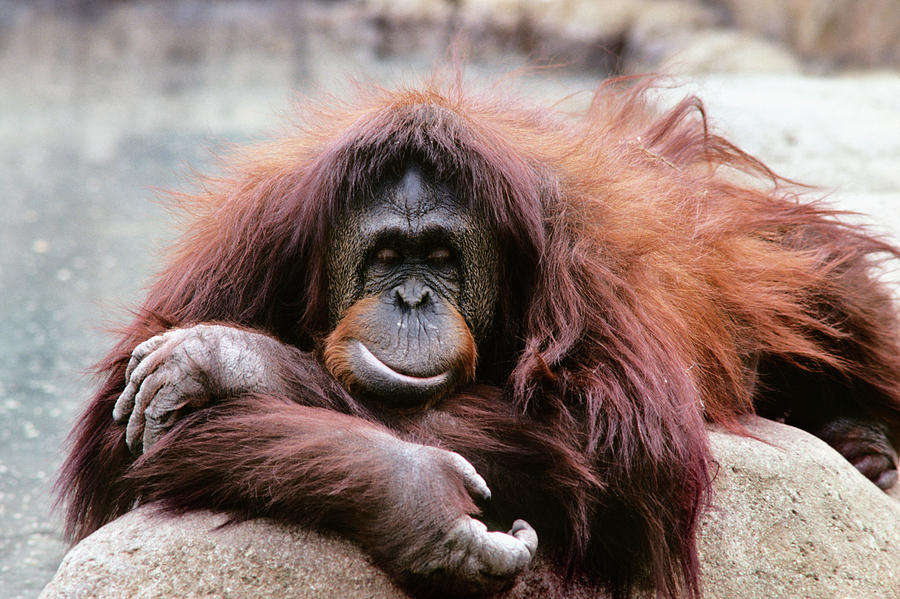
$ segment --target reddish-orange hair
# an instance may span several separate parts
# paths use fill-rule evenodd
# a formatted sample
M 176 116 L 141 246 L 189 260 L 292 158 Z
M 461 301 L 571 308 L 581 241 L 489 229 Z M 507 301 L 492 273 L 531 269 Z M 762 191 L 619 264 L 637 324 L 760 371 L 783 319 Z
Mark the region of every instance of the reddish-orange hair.
M 193 216 L 170 264 L 155 282 L 138 318 L 99 369 L 108 378 L 74 435 L 74 449 L 63 472 L 62 491 L 69 499 L 69 533 L 77 539 L 130 508 L 142 491 L 121 477 L 131 460 L 109 415 L 122 388 L 124 367 L 135 345 L 166 327 L 215 320 L 269 331 L 284 341 L 311 351 L 327 332 L 327 253 L 332 224 L 393 167 L 412 157 L 425 163 L 495 230 L 503 263 L 496 333 L 479 352 L 479 381 L 501 391 L 462 391 L 508 405 L 537 425 L 514 434 L 540 440 L 556 458 L 554 477 L 570 491 L 552 498 L 565 506 L 565 557 L 598 573 L 612 592 L 623 595 L 648 572 L 652 585 L 668 596 L 695 595 L 699 589 L 694 530 L 710 489 L 710 458 L 703 416 L 737 430 L 737 415 L 752 412 L 760 365 L 824 373 L 875 399 L 866 409 L 895 425 L 900 421 L 900 353 L 896 313 L 888 292 L 871 274 L 879 260 L 898 251 L 815 202 L 803 203 L 798 189 L 708 129 L 701 102 L 691 96 L 661 114 L 652 106 L 649 83 L 613 81 L 602 85 L 585 113 L 575 117 L 501 97 L 496 89 L 482 96 L 455 82 L 397 91 L 361 86 L 356 97 L 301 106 L 297 129 L 280 141 L 254 146 L 235 158 L 229 173 L 182 200 Z M 447 444 L 491 444 L 488 432 L 448 432 Z M 372 417 L 348 395 L 335 410 Z M 490 420 L 487 409 L 469 417 Z

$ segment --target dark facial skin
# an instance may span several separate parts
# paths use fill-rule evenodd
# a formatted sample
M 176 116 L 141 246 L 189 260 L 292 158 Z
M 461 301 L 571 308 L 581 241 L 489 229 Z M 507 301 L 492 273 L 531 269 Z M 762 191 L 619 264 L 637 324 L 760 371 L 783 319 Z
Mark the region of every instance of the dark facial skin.
M 349 365 L 357 381 L 372 395 L 395 400 L 426 400 L 446 391 L 459 377 L 447 375 L 454 367 L 470 330 L 477 343 L 492 325 L 497 298 L 497 253 L 491 232 L 448 188 L 441 185 L 418 166 L 412 166 L 396 179 L 385 182 L 370 201 L 363 202 L 347 216 L 333 236 L 329 268 L 329 302 L 332 325 L 336 326 L 350 312 L 354 341 L 348 343 Z

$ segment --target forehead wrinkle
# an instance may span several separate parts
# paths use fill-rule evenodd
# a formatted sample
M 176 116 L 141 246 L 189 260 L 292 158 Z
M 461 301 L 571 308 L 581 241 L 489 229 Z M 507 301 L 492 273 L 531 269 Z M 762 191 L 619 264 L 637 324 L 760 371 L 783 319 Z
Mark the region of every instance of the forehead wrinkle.
M 471 226 L 471 220 L 462 207 L 448 198 L 444 201 L 412 202 L 401 198 L 401 194 L 393 194 L 383 201 L 369 206 L 361 223 L 362 234 L 367 237 L 381 235 L 386 232 L 411 237 L 423 237 L 438 231 L 454 232 L 468 230 Z
M 431 213 L 441 208 L 440 204 L 436 199 L 434 191 L 417 185 L 412 190 L 408 181 L 391 188 L 385 203 L 385 207 L 399 218 L 405 220 L 410 231 L 417 227 L 413 224 L 424 220 Z
M 421 220 L 414 226 L 406 222 L 398 215 L 389 215 L 387 219 L 374 219 L 365 225 L 362 231 L 362 237 L 370 243 L 377 243 L 381 241 L 400 241 L 405 244 L 422 245 L 435 240 L 455 241 L 465 238 L 468 222 L 455 218 L 448 222 L 446 214 L 438 219 Z

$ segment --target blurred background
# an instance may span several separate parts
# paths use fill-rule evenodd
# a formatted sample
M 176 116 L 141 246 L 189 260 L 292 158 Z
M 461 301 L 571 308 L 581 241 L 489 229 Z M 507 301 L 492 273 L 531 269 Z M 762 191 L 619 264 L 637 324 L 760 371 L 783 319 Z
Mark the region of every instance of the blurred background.
M 591 88 L 608 75 L 651 72 L 676 74 L 683 87 L 660 94 L 663 103 L 689 92 L 702 95 L 715 126 L 781 173 L 817 185 L 837 206 L 869 215 L 856 217 L 900 242 L 900 0 L 404 0 L 284 1 L 0 0 L 0 596 L 34 598 L 53 574 L 64 552 L 59 515 L 51 511 L 51 485 L 63 454 L 64 438 L 95 385 L 88 370 L 113 344 L 107 329 L 128 320 L 127 307 L 140 303 L 144 284 L 159 265 L 160 250 L 174 234 L 173 217 L 158 200 L 161 189 L 188 189 L 191 171 L 215 172 L 214 155 L 233 143 L 262 139 L 281 130 L 298 96 L 342 89 L 350 78 L 387 84 L 413 83 L 448 55 L 454 41 L 467 57 L 467 76 L 488 81 L 526 65 L 557 65 L 504 83 L 542 102 L 569 96 L 574 107 L 588 103 Z

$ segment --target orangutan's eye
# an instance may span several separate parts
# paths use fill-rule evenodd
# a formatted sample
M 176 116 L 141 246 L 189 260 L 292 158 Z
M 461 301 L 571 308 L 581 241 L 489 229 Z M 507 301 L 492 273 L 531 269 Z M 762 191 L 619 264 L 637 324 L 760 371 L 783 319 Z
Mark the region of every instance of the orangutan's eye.
M 375 253 L 374 260 L 377 264 L 384 266 L 393 266 L 399 263 L 402 259 L 400 253 L 392 248 L 381 248 Z
M 427 255 L 427 262 L 433 266 L 445 266 L 451 263 L 454 257 L 453 253 L 449 248 L 443 247 L 439 247 L 434 249 Z

